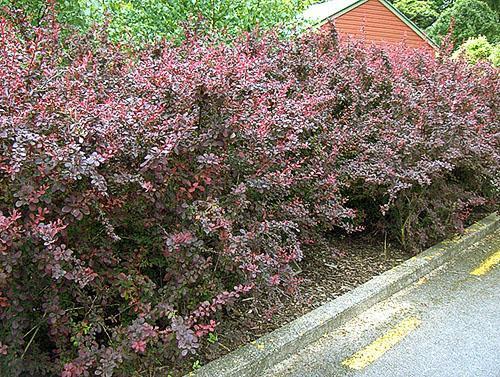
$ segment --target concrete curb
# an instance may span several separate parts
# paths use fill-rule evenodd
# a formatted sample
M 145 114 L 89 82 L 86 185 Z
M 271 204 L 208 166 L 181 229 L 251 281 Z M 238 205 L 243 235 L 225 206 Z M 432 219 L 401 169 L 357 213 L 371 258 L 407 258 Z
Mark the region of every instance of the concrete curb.
M 349 292 L 331 301 L 257 340 L 234 351 L 227 355 L 208 364 L 187 376 L 209 377 L 252 377 L 261 375 L 265 369 L 282 361 L 292 354 L 344 324 L 349 320 L 376 303 L 386 299 L 461 253 L 470 246 L 500 227 L 500 215 L 494 213 L 466 229 L 463 235 L 442 242 L 430 248 L 390 270 L 378 276 Z

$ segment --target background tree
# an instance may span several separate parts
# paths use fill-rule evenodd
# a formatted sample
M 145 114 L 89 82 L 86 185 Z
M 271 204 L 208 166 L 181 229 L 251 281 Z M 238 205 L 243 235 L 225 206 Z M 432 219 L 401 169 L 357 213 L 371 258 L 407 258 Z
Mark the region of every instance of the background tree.
M 0 8 L 20 10 L 36 25 L 43 17 L 51 2 L 57 2 L 58 21 L 67 26 L 75 26 L 80 29 L 86 29 L 94 23 L 106 23 L 111 37 L 118 41 L 130 40 L 141 42 L 164 38 L 177 40 L 183 37 L 185 26 L 206 32 L 234 36 L 244 31 L 248 31 L 258 27 L 264 30 L 279 26 L 284 32 L 300 26 L 298 16 L 313 0 L 127 0 L 11 0 L 0 0 Z
M 58 20 L 62 25 L 71 25 L 82 29 L 88 27 L 92 22 L 91 16 L 96 14 L 97 9 L 101 7 L 100 3 L 96 0 L 0 0 L 0 15 L 4 15 L 13 11 L 22 12 L 23 16 L 34 25 L 38 26 L 45 17 L 54 4 Z
M 394 5 L 411 20 L 417 24 L 420 28 L 426 28 L 432 24 L 436 20 L 438 16 L 438 5 L 434 2 L 430 0 L 397 0 Z
M 459 46 L 469 38 L 484 35 L 490 42 L 495 43 L 500 39 L 500 28 L 498 22 L 498 15 L 489 7 L 487 3 L 479 0 L 457 0 L 451 7 L 446 9 L 438 18 L 427 30 L 428 34 L 439 43 L 447 33 L 453 20 L 454 24 L 452 34 L 452 38 L 455 46 Z
M 482 0 L 487 3 L 492 10 L 494 10 L 498 15 L 500 12 L 500 2 L 497 0 Z

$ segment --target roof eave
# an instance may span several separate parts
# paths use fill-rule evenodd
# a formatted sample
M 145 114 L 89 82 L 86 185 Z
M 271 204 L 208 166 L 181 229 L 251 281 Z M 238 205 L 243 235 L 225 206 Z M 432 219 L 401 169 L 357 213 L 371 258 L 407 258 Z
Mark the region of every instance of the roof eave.
M 389 2 L 385 0 L 378 0 L 387 8 L 397 17 L 409 27 L 432 47 L 435 49 L 438 49 L 438 45 L 431 39 L 415 24 Z M 339 17 L 353 9 L 359 6 L 368 1 L 369 0 L 360 0 L 344 8 L 321 19 L 319 19 L 314 23 L 310 26 L 316 27 L 320 27 L 328 22 L 330 19 Z
M 325 16 L 321 19 L 316 20 L 313 24 L 312 26 L 320 26 L 326 23 L 329 19 L 338 17 L 346 13 L 360 5 L 368 1 L 369 0 L 358 0 L 358 1 L 338 11 Z

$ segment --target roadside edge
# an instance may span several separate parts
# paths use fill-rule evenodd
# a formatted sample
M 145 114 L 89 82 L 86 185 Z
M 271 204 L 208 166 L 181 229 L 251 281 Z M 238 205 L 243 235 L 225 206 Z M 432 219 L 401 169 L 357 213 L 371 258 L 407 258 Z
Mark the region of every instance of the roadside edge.
M 460 255 L 469 247 L 500 227 L 500 216 L 495 212 L 465 229 L 463 234 L 437 244 L 397 266 L 372 279 L 349 292 L 309 312 L 286 325 L 218 359 L 213 361 L 187 376 L 210 377 L 251 377 L 260 375 L 262 371 L 282 361 L 292 354 L 344 324 L 371 306 L 386 299 L 450 260 Z

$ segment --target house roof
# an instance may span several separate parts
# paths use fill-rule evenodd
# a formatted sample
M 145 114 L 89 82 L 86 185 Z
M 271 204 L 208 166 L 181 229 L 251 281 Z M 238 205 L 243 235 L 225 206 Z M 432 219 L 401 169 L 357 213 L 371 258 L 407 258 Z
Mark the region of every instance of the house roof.
M 312 4 L 303 14 L 303 16 L 305 19 L 314 23 L 319 23 L 329 18 L 333 17 L 338 16 L 355 7 L 369 0 L 330 0 L 324 2 Z
M 302 15 L 304 19 L 316 25 L 325 23 L 329 19 L 338 17 L 359 6 L 368 1 L 369 0 L 331 0 L 314 4 L 309 7 Z M 404 23 L 414 31 L 418 35 L 426 41 L 432 46 L 436 48 L 436 44 L 416 25 L 402 13 L 389 2 L 385 0 L 377 0 L 387 8 Z

